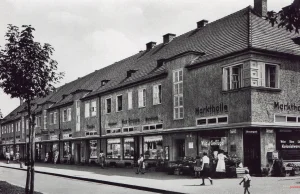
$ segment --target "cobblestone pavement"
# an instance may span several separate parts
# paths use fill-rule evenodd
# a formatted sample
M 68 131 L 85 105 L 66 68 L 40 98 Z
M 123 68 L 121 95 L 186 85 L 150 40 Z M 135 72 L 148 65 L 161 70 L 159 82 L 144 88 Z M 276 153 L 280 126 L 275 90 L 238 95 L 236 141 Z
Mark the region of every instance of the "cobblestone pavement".
M 238 184 L 242 180 L 237 178 L 231 179 L 215 179 L 212 187 L 206 179 L 206 186 L 200 186 L 201 180 L 185 176 L 167 175 L 166 173 L 156 172 L 149 172 L 144 175 L 136 175 L 134 169 L 115 168 L 101 169 L 98 167 L 81 166 L 71 165 L 37 164 L 36 169 L 38 171 L 60 174 L 64 174 L 76 177 L 82 177 L 119 183 L 123 184 L 141 186 L 146 187 L 163 189 L 165 190 L 186 193 L 205 193 L 216 194 L 220 193 L 235 194 L 243 193 L 243 187 Z M 291 193 L 300 193 L 300 177 L 252 177 L 252 180 L 250 190 L 252 194 L 263 193 L 273 194 L 274 193 L 280 193 L 284 194 Z M 19 164 L 6 164 L 1 161 L 0 166 L 6 166 L 19 168 Z

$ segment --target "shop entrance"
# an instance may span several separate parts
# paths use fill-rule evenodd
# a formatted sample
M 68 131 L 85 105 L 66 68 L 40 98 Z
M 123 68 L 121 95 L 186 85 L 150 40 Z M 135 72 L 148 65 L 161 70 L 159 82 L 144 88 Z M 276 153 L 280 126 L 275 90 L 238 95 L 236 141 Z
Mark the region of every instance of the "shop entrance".
M 244 166 L 249 168 L 251 174 L 260 174 L 261 172 L 261 167 L 260 148 L 260 135 L 259 130 L 255 129 L 248 129 L 244 130 L 243 142 L 244 150 Z
M 182 159 L 185 155 L 185 139 L 176 139 L 175 141 L 176 151 L 176 155 L 175 155 L 177 160 L 180 159 Z

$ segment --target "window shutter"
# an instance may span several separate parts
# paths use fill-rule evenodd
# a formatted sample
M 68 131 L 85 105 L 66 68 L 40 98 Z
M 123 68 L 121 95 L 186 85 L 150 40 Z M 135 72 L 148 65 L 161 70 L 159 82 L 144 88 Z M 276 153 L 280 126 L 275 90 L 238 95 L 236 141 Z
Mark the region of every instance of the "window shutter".
M 90 116 L 90 105 L 87 101 L 87 103 L 85 103 L 85 116 L 86 118 Z
M 265 69 L 265 64 L 262 62 L 258 62 L 259 75 L 260 81 L 260 86 L 265 87 L 266 85 L 265 71 L 266 67 Z
M 276 75 L 275 79 L 276 81 L 275 82 L 275 86 L 276 88 L 280 88 L 280 66 L 278 65 L 276 65 L 276 73 L 275 77 Z
M 67 109 L 68 121 L 71 121 L 71 108 L 69 108 Z
M 224 91 L 228 90 L 227 85 L 228 87 L 228 81 L 227 83 L 228 77 L 227 78 L 228 74 L 228 69 L 227 68 L 223 68 L 223 79 L 222 77 L 223 81 L 223 89 Z
M 153 88 L 153 105 L 159 104 L 158 103 L 158 85 L 154 85 Z
M 132 91 L 131 91 L 129 92 L 128 93 L 128 109 L 132 109 Z
M 138 106 L 141 107 L 143 106 L 143 91 L 141 88 L 138 92 Z

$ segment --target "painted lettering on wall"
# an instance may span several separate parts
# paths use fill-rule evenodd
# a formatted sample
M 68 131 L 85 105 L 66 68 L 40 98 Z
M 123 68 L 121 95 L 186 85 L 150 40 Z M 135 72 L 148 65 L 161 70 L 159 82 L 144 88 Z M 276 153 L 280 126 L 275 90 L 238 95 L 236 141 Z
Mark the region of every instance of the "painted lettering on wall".
M 208 105 L 205 107 L 200 108 L 200 107 L 195 108 L 195 113 L 196 115 L 208 113 L 210 114 L 217 113 L 225 112 L 226 114 L 228 111 L 228 106 L 223 104 L 224 103 L 220 103 L 220 104 L 216 106 L 212 105 Z
M 94 129 L 95 127 L 95 125 L 87 125 L 87 129 Z
M 158 121 L 159 120 L 158 116 L 155 116 L 151 117 L 146 117 L 145 120 L 146 122 L 153 121 Z
M 108 126 L 112 126 L 117 125 L 117 122 L 112 122 L 108 123 Z
M 124 119 L 122 120 L 122 124 L 133 124 L 141 122 L 140 121 L 140 119 L 138 118 L 136 119 L 130 119 L 126 120 Z
M 277 102 L 274 102 L 274 109 L 277 109 L 283 111 L 287 110 L 288 111 L 300 111 L 300 105 L 296 105 L 295 103 L 287 103 L 285 104 Z

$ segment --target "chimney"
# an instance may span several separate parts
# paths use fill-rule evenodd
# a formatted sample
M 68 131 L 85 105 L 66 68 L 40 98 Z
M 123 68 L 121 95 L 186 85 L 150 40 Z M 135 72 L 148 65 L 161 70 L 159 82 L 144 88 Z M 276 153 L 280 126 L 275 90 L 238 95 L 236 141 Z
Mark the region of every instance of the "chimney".
M 208 20 L 202 20 L 198 22 L 197 23 L 197 28 L 200 28 L 206 26 L 208 22 Z
M 166 44 L 172 41 L 176 36 L 176 34 L 168 33 L 169 34 L 165 34 L 163 37 L 163 43 Z
M 146 44 L 146 50 L 150 50 L 155 47 L 153 46 L 156 46 L 156 42 L 152 42 L 152 41 Z
M 266 17 L 267 15 L 267 0 L 254 0 L 254 11 L 258 14 L 263 17 Z

